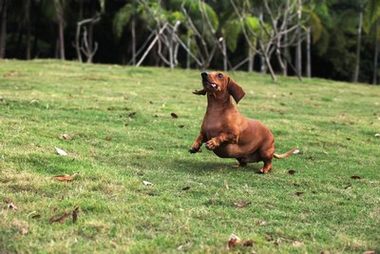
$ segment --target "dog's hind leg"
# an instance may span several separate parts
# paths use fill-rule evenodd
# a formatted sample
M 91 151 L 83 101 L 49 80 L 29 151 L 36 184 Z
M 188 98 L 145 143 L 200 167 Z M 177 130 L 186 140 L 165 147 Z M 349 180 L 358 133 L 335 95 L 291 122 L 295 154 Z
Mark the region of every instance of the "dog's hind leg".
M 260 161 L 260 155 L 256 152 L 254 153 L 253 153 L 245 157 L 243 157 L 237 158 L 238 162 L 239 162 L 239 166 L 243 167 L 247 165 L 249 163 L 254 163 Z
M 240 167 L 244 167 L 247 166 L 247 158 L 243 157 L 239 158 L 237 158 L 237 160 L 239 164 L 238 166 Z
M 272 161 L 274 153 L 274 146 L 272 143 L 272 146 L 260 149 L 260 152 L 259 152 L 261 159 L 264 163 L 263 167 L 264 168 L 260 169 L 260 172 L 264 174 L 269 172 L 272 168 Z

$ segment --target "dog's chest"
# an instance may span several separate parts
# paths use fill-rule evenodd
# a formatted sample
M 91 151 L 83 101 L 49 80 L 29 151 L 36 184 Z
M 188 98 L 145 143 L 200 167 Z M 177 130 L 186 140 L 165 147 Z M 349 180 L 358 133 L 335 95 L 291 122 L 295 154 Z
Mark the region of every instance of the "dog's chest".
M 202 129 L 205 134 L 206 134 L 208 140 L 209 139 L 210 139 L 217 136 L 222 132 L 229 132 L 228 120 L 225 115 L 206 114 L 205 118 L 204 119 Z

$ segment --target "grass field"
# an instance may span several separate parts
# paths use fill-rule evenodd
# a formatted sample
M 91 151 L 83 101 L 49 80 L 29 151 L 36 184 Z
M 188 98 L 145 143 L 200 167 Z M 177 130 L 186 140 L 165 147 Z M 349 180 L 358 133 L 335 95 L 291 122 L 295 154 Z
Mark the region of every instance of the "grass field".
M 317 79 L 306 80 L 302 83 L 293 78 L 282 79 L 276 84 L 272 83 L 269 76 L 239 72 L 229 74 L 245 89 L 247 95 L 239 104 L 240 111 L 248 117 L 259 119 L 271 128 L 276 138 L 277 152 L 283 152 L 293 147 L 299 147 L 301 153 L 285 160 L 274 160 L 274 170 L 268 175 L 257 174 L 261 164 L 251 164 L 245 168 L 235 168 L 236 160 L 221 159 L 205 149 L 199 154 L 189 154 L 188 150 L 199 131 L 206 104 L 206 97 L 192 95 L 192 91 L 201 87 L 199 72 L 158 68 L 135 68 L 110 65 L 83 65 L 73 62 L 40 60 L 27 62 L 19 61 L 0 61 L 0 240 L 0 253 L 182 253 L 222 253 L 233 252 L 254 253 L 361 253 L 370 249 L 380 253 L 380 137 L 375 136 L 380 130 L 380 87 L 347 84 Z M 232 232 L 244 240 L 252 240 L 253 246 L 238 245 L 232 250 L 227 250 L 226 245 Z M 63 223 L 49 223 L 52 217 L 71 211 L 79 206 L 78 220 L 74 223 L 70 215 Z M 71 182 L 58 182 L 53 176 L 79 173 Z M 68 155 L 59 157 L 54 147 L 62 148 Z M 17 209 L 9 207 L 11 200 Z M 171 113 L 177 114 L 179 118 L 172 118 Z M 154 185 L 143 185 L 144 180 Z

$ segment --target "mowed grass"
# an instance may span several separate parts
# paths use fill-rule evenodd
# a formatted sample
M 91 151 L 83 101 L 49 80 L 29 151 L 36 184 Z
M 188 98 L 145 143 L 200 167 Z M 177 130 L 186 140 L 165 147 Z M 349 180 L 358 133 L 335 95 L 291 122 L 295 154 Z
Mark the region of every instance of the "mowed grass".
M 302 83 L 293 78 L 282 78 L 276 85 L 265 75 L 238 72 L 229 74 L 246 90 L 246 96 L 239 104 L 240 111 L 246 116 L 258 119 L 270 127 L 276 138 L 277 152 L 283 152 L 293 147 L 299 147 L 301 153 L 287 159 L 274 161 L 274 170 L 268 175 L 257 174 L 261 164 L 251 164 L 245 168 L 235 168 L 236 161 L 232 159 L 221 159 L 205 149 L 199 154 L 189 154 L 188 150 L 199 131 L 206 104 L 206 97 L 192 95 L 192 91 L 201 87 L 199 72 L 158 68 L 137 68 L 112 65 L 90 65 L 68 62 L 41 60 L 28 62 L 9 60 L 0 62 L 0 198 L 13 201 L 18 210 L 11 210 L 1 199 L 0 216 L 0 253 L 225 253 L 229 252 L 258 253 L 361 253 L 367 250 L 380 251 L 380 137 L 375 136 L 380 130 L 380 87 L 347 84 L 317 79 L 305 79 Z M 75 224 L 69 216 L 63 223 L 50 223 L 49 218 L 72 210 L 79 206 L 79 217 Z M 233 232 L 243 240 L 253 240 L 253 246 L 239 246 L 229 251 L 226 247 L 228 239 Z M 78 172 L 78 176 L 71 182 L 59 182 L 52 176 Z M 55 146 L 65 150 L 69 156 L 56 155 Z M 241 209 L 234 203 L 251 202 Z M 60 138 L 61 134 L 71 135 L 71 141 Z M 142 181 L 149 181 L 154 185 L 144 185 Z M 172 118 L 171 113 L 177 114 L 179 118 Z

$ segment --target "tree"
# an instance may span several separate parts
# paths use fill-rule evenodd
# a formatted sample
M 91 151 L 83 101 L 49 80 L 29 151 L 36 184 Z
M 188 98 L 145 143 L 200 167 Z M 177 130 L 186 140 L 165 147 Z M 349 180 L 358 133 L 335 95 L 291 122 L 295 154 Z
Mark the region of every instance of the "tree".
M 208 68 L 214 56 L 217 46 L 223 53 L 223 49 L 220 44 L 219 38 L 216 33 L 219 27 L 219 19 L 216 13 L 213 8 L 209 5 L 202 1 L 185 0 L 183 1 L 176 0 L 172 1 L 174 8 L 181 10 L 185 18 L 184 20 L 184 24 L 189 32 L 188 34 L 192 34 L 193 36 L 192 40 L 193 50 L 192 54 L 198 59 L 201 64 L 201 68 L 205 69 Z
M 297 37 L 296 56 L 296 71 L 298 74 L 298 75 L 302 76 L 302 34 L 301 30 L 302 14 L 302 0 L 297 0 L 297 33 L 296 31 Z
M 41 0 L 41 7 L 45 16 L 50 20 L 54 21 L 57 25 L 57 33 L 56 46 L 57 44 L 56 51 L 56 57 L 58 57 L 62 60 L 66 59 L 65 58 L 65 38 L 64 34 L 65 22 L 65 10 L 68 6 L 68 4 L 69 0 Z
M 296 14 L 295 2 L 290 0 L 284 1 L 273 1 L 263 0 L 264 8 L 268 22 L 266 22 L 262 19 L 258 19 L 259 27 L 259 33 L 251 29 L 247 30 L 243 29 L 246 39 L 250 36 L 256 37 L 258 40 L 258 52 L 264 59 L 266 65 L 273 80 L 277 80 L 271 61 L 272 55 L 275 53 L 279 64 L 283 73 L 285 74 L 285 67 L 283 58 L 281 54 L 282 49 L 290 46 L 293 42 L 295 38 L 295 34 L 294 32 L 299 25 L 297 24 L 288 27 L 287 24 L 295 24 L 294 19 L 297 17 Z M 243 24 L 246 17 L 246 14 L 240 10 L 233 0 L 230 0 L 238 17 Z M 292 34 L 293 38 L 289 40 L 285 45 L 283 42 L 284 34 Z M 250 44 L 250 47 L 255 50 L 256 48 Z M 247 43 L 251 40 L 247 39 Z
M 374 46 L 375 50 L 374 52 L 373 69 L 372 84 L 377 84 L 378 72 L 378 59 L 380 43 L 380 2 L 377 0 L 369 0 L 366 6 L 365 10 L 364 29 L 366 33 L 370 35 L 373 39 Z
M 359 82 L 358 81 L 360 69 L 360 56 L 362 37 L 363 18 L 363 11 L 361 6 L 359 13 L 358 23 L 357 34 L 357 41 L 356 56 L 356 60 L 354 72 L 352 81 L 355 83 Z
M 307 46 L 306 55 L 306 76 L 310 78 L 312 69 L 311 58 L 311 45 L 319 41 L 320 37 L 321 39 L 322 32 L 324 28 L 322 24 L 321 18 L 319 15 L 320 12 L 324 12 L 325 15 L 328 10 L 327 6 L 325 2 L 326 1 L 320 2 L 317 5 L 314 1 L 310 1 L 307 5 L 304 6 L 303 11 L 305 19 L 306 19 L 305 23 L 306 27 L 306 48 Z
M 7 28 L 7 17 L 8 1 L 6 0 L 0 0 L 0 59 L 1 59 L 5 57 L 6 46 Z
M 61 60 L 65 60 L 65 39 L 64 34 L 65 20 L 64 16 L 67 0 L 54 0 L 55 11 L 56 19 L 58 26 L 58 35 L 59 55 Z
M 248 14 L 241 22 L 236 14 L 230 16 L 226 21 L 222 29 L 222 32 L 225 36 L 226 44 L 228 48 L 231 52 L 235 52 L 240 37 L 243 35 L 246 41 L 246 47 L 248 52 L 248 56 L 235 67 L 236 68 L 247 62 L 248 62 L 248 70 L 250 73 L 253 69 L 253 59 L 256 52 L 257 51 L 253 49 L 257 47 L 257 38 L 251 34 L 250 37 L 248 34 L 245 38 L 244 31 L 251 30 L 255 32 L 255 33 L 259 33 L 260 26 L 257 18 Z M 248 45 L 252 45 L 251 47 Z
M 117 39 L 120 39 L 126 26 L 129 25 L 131 30 L 132 44 L 132 64 L 136 66 L 136 24 L 137 16 L 142 14 L 143 8 L 137 1 L 133 1 L 132 3 L 128 3 L 123 6 L 115 15 L 114 19 L 113 20 L 113 28 Z

